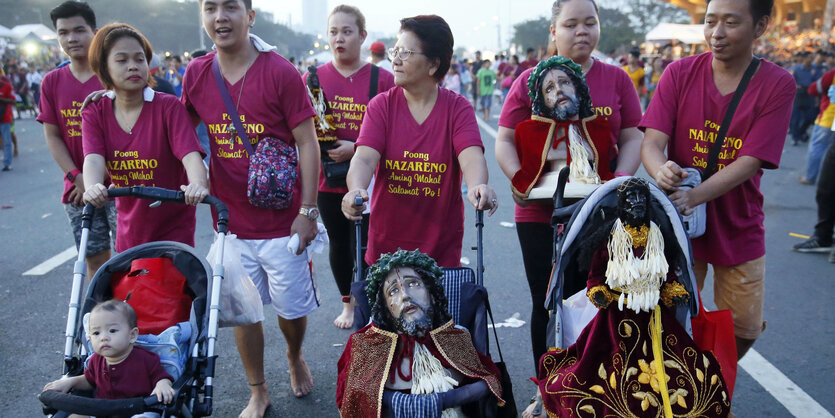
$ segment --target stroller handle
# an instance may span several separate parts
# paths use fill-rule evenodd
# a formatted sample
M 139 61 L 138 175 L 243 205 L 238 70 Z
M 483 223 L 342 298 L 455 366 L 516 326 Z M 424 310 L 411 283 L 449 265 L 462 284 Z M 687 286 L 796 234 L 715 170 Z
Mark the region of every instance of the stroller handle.
M 88 415 L 125 415 L 139 414 L 146 411 L 162 411 L 166 406 L 159 402 L 156 396 L 152 396 L 141 398 L 134 398 L 113 400 L 107 399 L 96 399 L 79 396 L 67 393 L 63 393 L 52 390 L 43 391 L 39 396 L 39 400 L 47 407 L 53 410 L 69 412 Z
M 185 203 L 185 195 L 183 191 L 172 190 L 163 188 L 139 186 L 107 189 L 107 193 L 110 198 L 129 196 L 161 202 L 170 202 Z M 223 233 L 227 232 L 228 218 L 228 210 L 225 204 L 215 197 L 211 196 L 206 196 L 201 203 L 210 205 L 214 207 L 218 215 L 218 223 L 217 221 L 218 232 Z M 87 226 L 89 228 L 92 217 L 93 205 L 87 204 L 84 209 L 82 216 L 82 227 Z

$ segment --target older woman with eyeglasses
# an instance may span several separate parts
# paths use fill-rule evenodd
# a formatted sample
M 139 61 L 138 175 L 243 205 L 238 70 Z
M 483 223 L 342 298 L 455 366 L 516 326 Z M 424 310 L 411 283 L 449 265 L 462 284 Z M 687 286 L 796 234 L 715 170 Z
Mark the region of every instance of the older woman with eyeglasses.
M 370 266 L 383 253 L 395 252 L 399 247 L 408 250 L 419 249 L 428 254 L 443 267 L 459 267 L 464 229 L 464 208 L 460 187 L 462 175 L 468 186 L 467 200 L 477 209 L 495 211 L 498 206 L 495 191 L 487 184 L 488 174 L 479 130 L 472 105 L 463 97 L 438 85 L 448 71 L 453 50 L 453 36 L 447 23 L 439 16 L 429 15 L 402 19 L 399 41 L 388 52 L 392 63 L 396 87 L 375 97 L 370 103 L 364 118 L 347 178 L 348 193 L 343 198 L 342 211 L 349 220 L 360 220 L 363 206 L 354 205 L 358 195 L 365 203 L 369 200 L 367 192 L 372 176 L 376 173 L 372 196 L 368 245 L 365 260 Z

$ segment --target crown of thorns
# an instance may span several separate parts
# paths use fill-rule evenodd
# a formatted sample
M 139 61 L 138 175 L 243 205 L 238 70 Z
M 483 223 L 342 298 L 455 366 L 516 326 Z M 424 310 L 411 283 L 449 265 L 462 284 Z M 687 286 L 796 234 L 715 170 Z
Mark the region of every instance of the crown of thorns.
M 629 189 L 636 187 L 640 187 L 644 189 L 649 190 L 649 186 L 647 182 L 641 178 L 635 177 L 630 177 L 630 178 L 621 183 L 617 188 L 617 192 L 620 196 Z
M 439 284 L 443 276 L 442 271 L 431 257 L 417 250 L 409 251 L 400 249 L 395 252 L 381 255 L 375 264 L 370 267 L 367 279 L 368 283 L 365 292 L 370 302 L 376 300 L 379 289 L 383 282 L 390 272 L 399 267 L 410 267 L 416 270 L 420 270 L 433 278 L 435 282 Z
M 529 76 L 527 84 L 528 88 L 528 94 L 532 101 L 536 100 L 537 88 L 537 82 L 544 73 L 555 67 L 561 67 L 573 73 L 585 84 L 586 81 L 582 71 L 582 67 L 569 58 L 558 56 L 553 56 L 547 60 L 540 62 Z

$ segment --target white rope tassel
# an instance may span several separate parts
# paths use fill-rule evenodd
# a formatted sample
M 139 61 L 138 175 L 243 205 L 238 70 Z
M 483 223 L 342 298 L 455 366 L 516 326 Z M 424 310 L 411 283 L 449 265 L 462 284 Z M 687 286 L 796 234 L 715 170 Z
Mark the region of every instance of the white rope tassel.
M 640 276 L 634 259 L 634 255 L 632 249 L 633 240 L 620 219 L 616 219 L 612 229 L 612 233 L 608 243 L 609 260 L 607 264 L 606 277 L 606 284 L 611 288 L 622 288 L 630 284 Z
M 568 146 L 571 157 L 570 171 L 569 176 L 572 181 L 587 184 L 601 184 L 601 180 L 594 167 L 589 163 L 590 157 L 588 151 L 582 144 L 586 141 L 581 134 L 579 126 L 571 124 L 569 128 L 568 142 Z
M 611 288 L 617 288 L 622 290 L 618 300 L 618 309 L 622 311 L 625 303 L 627 309 L 633 310 L 637 313 L 641 311 L 649 312 L 657 306 L 660 296 L 660 289 L 666 279 L 669 267 L 664 255 L 664 242 L 660 229 L 654 222 L 650 222 L 650 228 L 644 253 L 641 257 L 636 259 L 632 251 L 632 237 L 626 230 L 621 220 L 617 219 L 614 224 L 611 237 L 608 243 L 609 257 L 606 274 L 606 284 Z
M 430 351 L 422 344 L 415 342 L 412 367 L 412 381 L 411 394 L 428 394 L 445 392 L 453 389 L 459 384 L 456 380 L 449 376 L 440 361 L 432 355 Z M 442 412 L 442 417 L 449 418 L 453 418 L 458 416 L 457 412 L 453 409 L 447 409 Z

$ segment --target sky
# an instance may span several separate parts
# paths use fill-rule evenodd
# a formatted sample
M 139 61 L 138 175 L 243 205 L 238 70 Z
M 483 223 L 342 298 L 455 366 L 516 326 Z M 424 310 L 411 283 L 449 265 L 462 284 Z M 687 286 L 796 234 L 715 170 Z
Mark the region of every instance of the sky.
M 376 33 L 381 37 L 394 36 L 398 31 L 400 18 L 423 14 L 436 14 L 444 18 L 450 26 L 455 40 L 455 48 L 464 47 L 471 51 L 478 49 L 488 51 L 507 48 L 512 34 L 512 25 L 519 22 L 544 16 L 549 16 L 551 1 L 543 0 L 359 0 L 345 1 L 329 0 L 326 15 L 334 7 L 340 4 L 348 4 L 358 7 L 365 16 L 370 42 Z M 302 0 L 253 0 L 253 7 L 274 13 L 276 20 L 286 24 L 291 18 L 294 25 L 302 22 Z M 501 48 L 497 48 L 499 27 L 501 31 Z M 324 26 L 321 33 L 325 34 Z

